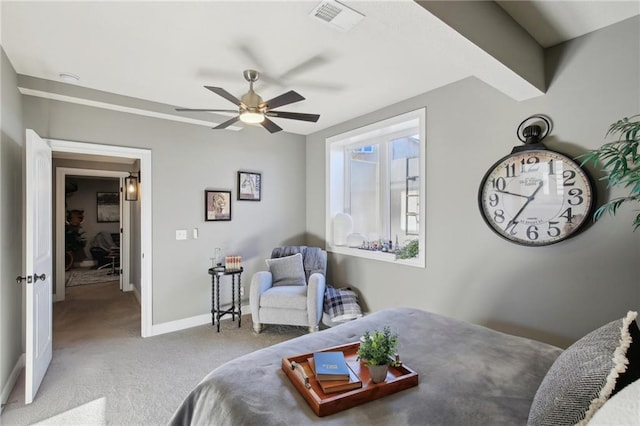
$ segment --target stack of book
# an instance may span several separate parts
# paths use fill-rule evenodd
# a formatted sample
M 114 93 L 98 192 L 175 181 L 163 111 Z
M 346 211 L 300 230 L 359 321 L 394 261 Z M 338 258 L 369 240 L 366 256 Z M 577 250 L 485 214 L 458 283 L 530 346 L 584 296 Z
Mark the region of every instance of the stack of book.
M 317 352 L 313 354 L 313 357 L 308 359 L 309 365 L 314 373 L 319 384 L 325 394 L 340 392 L 361 388 L 363 383 L 346 362 L 343 351 L 330 351 L 328 352 Z

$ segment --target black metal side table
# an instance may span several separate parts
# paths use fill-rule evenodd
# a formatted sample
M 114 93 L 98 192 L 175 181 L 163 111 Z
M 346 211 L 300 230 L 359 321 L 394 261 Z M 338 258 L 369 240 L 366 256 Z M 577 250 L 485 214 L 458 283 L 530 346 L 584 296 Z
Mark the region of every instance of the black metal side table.
M 216 325 L 217 320 L 217 332 L 220 332 L 220 318 L 228 314 L 232 314 L 232 320 L 235 321 L 236 313 L 238 316 L 238 327 L 241 328 L 241 273 L 243 272 L 243 268 L 233 270 L 217 267 L 219 268 L 209 268 L 208 272 L 212 277 L 212 308 L 211 312 L 212 316 L 212 325 Z M 231 275 L 232 295 L 232 303 L 229 309 L 221 311 L 220 306 L 220 277 Z M 237 300 L 236 297 L 236 276 L 237 278 Z

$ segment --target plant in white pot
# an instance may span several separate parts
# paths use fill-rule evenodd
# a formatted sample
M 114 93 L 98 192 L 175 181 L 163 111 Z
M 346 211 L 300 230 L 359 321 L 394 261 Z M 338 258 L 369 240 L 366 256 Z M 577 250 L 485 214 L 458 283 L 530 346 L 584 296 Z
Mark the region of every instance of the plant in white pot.
M 392 334 L 389 327 L 385 326 L 382 331 L 375 331 L 372 333 L 366 331 L 361 339 L 360 345 L 357 353 L 358 359 L 363 361 L 368 367 L 372 381 L 378 383 L 385 381 L 389 365 L 397 365 L 395 358 L 398 342 L 398 338 L 397 334 Z
M 626 117 L 612 124 L 607 132 L 607 136 L 616 136 L 617 140 L 606 143 L 598 149 L 593 150 L 582 156 L 582 165 L 591 163 L 597 168 L 599 163 L 604 175 L 603 179 L 608 179 L 608 188 L 617 186 L 629 189 L 629 195 L 612 199 L 598 208 L 594 214 L 594 220 L 598 220 L 603 214 L 608 213 L 614 215 L 622 204 L 629 202 L 640 202 L 640 155 L 638 151 L 640 143 L 640 115 L 635 115 L 630 117 Z M 634 230 L 640 227 L 640 213 L 638 213 L 633 222 Z

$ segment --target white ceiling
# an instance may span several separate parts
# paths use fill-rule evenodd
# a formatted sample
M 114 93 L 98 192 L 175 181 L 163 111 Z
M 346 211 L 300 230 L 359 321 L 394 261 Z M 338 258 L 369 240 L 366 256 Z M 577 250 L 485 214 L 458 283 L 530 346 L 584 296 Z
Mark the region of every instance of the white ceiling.
M 502 65 L 413 1 L 344 1 L 366 17 L 350 32 L 340 32 L 309 16 L 318 1 L 279 1 L 120 2 L 114 1 L 88 2 L 23 2 L 3 0 L 1 4 L 1 43 L 17 73 L 58 82 L 62 72 L 79 75 L 79 86 L 180 107 L 234 109 L 233 104 L 205 89 L 203 85 L 220 86 L 239 97 L 249 88 L 242 76 L 243 69 L 254 68 L 266 77 L 255 85 L 256 91 L 266 100 L 289 90 L 297 90 L 307 100 L 278 109 L 321 114 L 318 124 L 281 119 L 273 119 L 287 132 L 308 134 L 473 75 L 489 81 L 505 71 Z M 499 1 L 500 5 L 544 47 L 576 37 L 640 13 L 639 1 Z M 523 88 L 511 86 L 508 77 L 499 89 L 517 99 Z M 227 118 L 206 114 L 215 123 Z M 190 117 L 188 112 L 176 115 Z

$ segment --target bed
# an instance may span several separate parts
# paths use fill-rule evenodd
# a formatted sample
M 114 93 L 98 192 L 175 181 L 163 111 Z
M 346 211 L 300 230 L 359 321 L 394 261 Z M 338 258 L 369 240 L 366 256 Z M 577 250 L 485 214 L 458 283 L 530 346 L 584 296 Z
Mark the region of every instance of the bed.
M 556 365 L 566 351 L 548 344 L 506 334 L 455 319 L 411 308 L 394 308 L 380 311 L 357 320 L 316 333 L 306 335 L 256 351 L 231 361 L 213 371 L 187 396 L 170 421 L 171 425 L 301 425 L 315 423 L 334 425 L 359 424 L 386 425 L 526 425 L 528 421 L 533 424 L 562 424 L 545 412 L 532 422 L 529 415 L 533 405 L 544 411 L 547 397 L 557 405 L 557 397 L 552 394 L 536 395 L 544 380 L 548 387 L 558 387 L 546 374 L 555 369 L 566 371 L 566 365 Z M 317 417 L 281 369 L 282 358 L 289 356 L 354 342 L 367 330 L 381 330 L 386 325 L 399 334 L 399 353 L 404 363 L 419 373 L 419 386 L 325 417 Z M 555 407 L 562 416 L 567 415 L 566 407 Z M 567 378 L 560 377 L 563 384 Z

